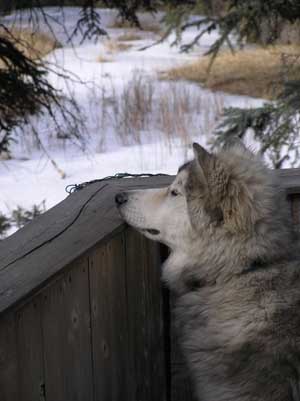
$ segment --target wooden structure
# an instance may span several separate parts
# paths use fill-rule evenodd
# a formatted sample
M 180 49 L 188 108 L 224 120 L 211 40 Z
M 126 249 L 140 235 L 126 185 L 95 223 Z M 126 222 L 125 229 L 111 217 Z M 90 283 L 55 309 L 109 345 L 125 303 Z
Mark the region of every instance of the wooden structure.
M 181 374 L 181 360 L 173 333 L 169 295 L 160 282 L 160 267 L 167 250 L 158 244 L 148 241 L 122 222 L 114 205 L 114 195 L 122 189 L 167 186 L 173 177 L 154 177 L 148 178 L 114 180 L 95 183 L 71 195 L 65 200 L 4 241 L 0 242 L 0 401 L 192 401 L 191 390 L 187 379 Z M 286 170 L 279 172 L 286 188 L 295 224 L 300 224 L 300 170 Z

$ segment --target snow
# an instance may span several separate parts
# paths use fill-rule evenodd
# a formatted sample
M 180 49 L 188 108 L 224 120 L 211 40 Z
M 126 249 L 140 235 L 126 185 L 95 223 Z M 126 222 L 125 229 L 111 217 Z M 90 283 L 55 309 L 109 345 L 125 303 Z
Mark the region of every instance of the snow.
M 141 40 L 130 42 L 133 46 L 125 51 L 108 54 L 106 39 L 102 38 L 96 43 L 90 40 L 81 44 L 81 36 L 76 36 L 71 46 L 67 36 L 73 31 L 79 15 L 79 9 L 74 7 L 62 8 L 49 7 L 45 9 L 50 18 L 50 27 L 41 24 L 40 28 L 47 33 L 53 31 L 63 47 L 46 56 L 54 71 L 63 69 L 69 79 L 58 78 L 54 72 L 48 75 L 50 83 L 67 95 L 72 94 L 78 103 L 85 120 L 86 132 L 84 151 L 80 142 L 60 141 L 55 138 L 53 125 L 49 119 L 33 117 L 32 122 L 40 135 L 47 155 L 37 145 L 29 127 L 24 127 L 26 139 L 20 139 L 20 131 L 14 132 L 19 142 L 13 145 L 13 160 L 0 161 L 0 211 L 7 214 L 18 205 L 28 208 L 45 200 L 48 209 L 66 197 L 65 187 L 70 184 L 79 183 L 115 174 L 119 172 L 142 173 L 164 173 L 175 174 L 179 165 L 192 156 L 189 144 L 195 140 L 204 145 L 209 143 L 214 117 L 211 113 L 219 107 L 216 103 L 223 106 L 254 106 L 262 104 L 261 100 L 223 94 L 214 95 L 197 85 L 182 81 L 174 83 L 161 81 L 157 75 L 161 71 L 191 61 L 206 51 L 216 38 L 217 32 L 202 38 L 201 45 L 188 54 L 182 54 L 178 46 L 170 46 L 175 37 L 170 37 L 167 41 L 142 51 L 140 49 L 153 43 L 154 35 L 144 32 Z M 142 127 L 135 142 L 130 136 L 122 139 L 122 126 L 118 128 L 114 112 L 121 107 L 129 83 L 135 79 L 142 79 L 142 85 L 150 84 L 153 91 L 153 107 L 146 128 Z M 173 94 L 174 99 L 183 95 L 195 102 L 195 108 L 186 117 L 189 137 L 171 137 L 162 132 L 156 114 L 161 112 L 162 100 L 170 90 Z M 115 11 L 100 9 L 100 13 L 103 25 L 107 28 L 111 41 L 127 30 L 109 28 L 117 16 Z M 5 17 L 5 23 L 20 25 L 26 27 L 31 25 L 29 14 L 24 11 L 20 14 Z M 62 179 L 50 160 L 49 155 L 66 174 L 66 178 Z M 193 37 L 194 31 L 190 31 L 184 34 L 182 41 L 186 42 Z M 98 62 L 99 54 L 112 60 L 109 62 Z M 105 122 L 100 110 L 106 110 L 108 114 Z

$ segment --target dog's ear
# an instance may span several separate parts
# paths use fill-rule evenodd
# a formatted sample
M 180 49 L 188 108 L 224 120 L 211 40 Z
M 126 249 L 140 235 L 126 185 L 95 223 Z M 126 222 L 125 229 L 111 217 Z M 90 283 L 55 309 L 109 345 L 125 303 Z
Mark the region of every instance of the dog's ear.
M 222 203 L 221 207 L 223 215 L 224 223 L 224 227 L 232 233 L 246 233 L 250 231 L 254 226 L 257 218 L 257 214 L 254 206 L 252 197 L 247 188 L 247 187 L 238 182 L 231 180 L 228 185 L 227 193 Z
M 205 149 L 197 143 L 193 143 L 193 148 L 194 156 L 196 163 L 198 173 L 202 176 L 202 177 L 207 183 L 206 174 L 210 168 L 211 161 L 213 156 Z
M 193 143 L 193 147 L 194 155 L 195 159 L 202 168 L 205 169 L 205 168 L 209 162 L 212 156 L 207 150 L 197 143 Z

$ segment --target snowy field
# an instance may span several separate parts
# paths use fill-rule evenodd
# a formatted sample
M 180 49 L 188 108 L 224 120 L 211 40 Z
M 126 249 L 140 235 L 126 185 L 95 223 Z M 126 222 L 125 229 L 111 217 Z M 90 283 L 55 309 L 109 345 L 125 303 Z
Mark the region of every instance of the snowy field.
M 21 140 L 19 130 L 15 132 L 16 143 L 12 147 L 12 160 L 0 161 L 0 212 L 7 214 L 18 205 L 29 209 L 34 204 L 39 204 L 44 200 L 48 209 L 66 197 L 65 187 L 70 184 L 79 183 L 123 172 L 138 173 L 164 173 L 175 174 L 179 165 L 191 157 L 190 145 L 193 140 L 205 145 L 210 143 L 213 129 L 218 122 L 223 107 L 231 105 L 240 107 L 261 104 L 259 100 L 223 94 L 213 94 L 197 85 L 185 82 L 167 82 L 159 79 L 159 72 L 192 60 L 205 52 L 210 44 L 216 39 L 216 33 L 203 37 L 201 45 L 188 54 L 181 54 L 178 47 L 170 45 L 175 38 L 170 38 L 165 42 L 142 51 L 140 49 L 152 43 L 157 38 L 154 33 L 144 31 L 136 41 L 125 42 L 131 47 L 120 51 L 113 48 L 119 37 L 129 30 L 110 27 L 116 19 L 116 13 L 108 10 L 100 10 L 103 26 L 108 30 L 109 38 L 101 38 L 97 43 L 90 41 L 81 42 L 81 36 L 76 36 L 71 47 L 68 38 L 78 17 L 78 8 L 65 8 L 63 14 L 61 9 L 48 8 L 47 13 L 53 17 L 50 28 L 41 24 L 40 28 L 46 32 L 51 28 L 63 46 L 47 56 L 47 61 L 53 63 L 53 72 L 49 76 L 50 83 L 69 97 L 70 93 L 78 103 L 85 123 L 84 140 L 74 141 L 56 138 L 52 121 L 44 117 L 32 118 L 32 124 L 40 135 L 43 149 L 34 136 L 30 126 L 22 128 L 26 138 Z M 5 23 L 29 26 L 28 16 L 24 11 L 21 20 L 13 15 L 5 17 Z M 55 73 L 56 69 L 65 73 L 70 79 L 58 78 Z M 51 162 L 51 158 L 65 174 L 64 180 Z M 193 37 L 194 31 L 189 31 L 184 38 L 183 42 Z

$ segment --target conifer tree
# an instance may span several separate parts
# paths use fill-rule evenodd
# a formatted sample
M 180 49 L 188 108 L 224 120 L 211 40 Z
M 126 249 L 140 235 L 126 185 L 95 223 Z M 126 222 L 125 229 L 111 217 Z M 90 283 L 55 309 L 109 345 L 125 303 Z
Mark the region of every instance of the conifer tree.
M 178 41 L 183 31 L 195 26 L 198 30 L 193 40 L 182 47 L 182 51 L 187 51 L 201 40 L 202 36 L 215 30 L 219 30 L 220 36 L 212 45 L 207 53 L 211 55 L 211 63 L 213 63 L 223 45 L 227 45 L 233 51 L 237 50 L 236 47 L 243 46 L 250 41 L 262 45 L 275 43 L 278 38 L 279 26 L 286 22 L 291 24 L 300 23 L 300 0 L 230 0 L 220 1 L 209 0 L 178 2 L 173 6 L 172 1 L 168 2 L 169 6 L 166 19 L 170 31 L 176 29 Z M 297 70 L 300 77 L 300 47 L 292 57 L 283 57 L 281 86 L 284 88 L 274 102 L 266 102 L 262 107 L 246 109 L 236 107 L 225 109 L 222 122 L 216 131 L 216 145 L 223 144 L 233 136 L 243 137 L 249 127 L 253 130 L 255 138 L 261 143 L 261 153 L 267 152 L 274 168 L 281 168 L 287 159 L 291 165 L 299 166 L 300 114 L 300 79 L 288 80 L 288 70 L 292 68 Z M 191 17 L 202 11 L 207 15 L 203 18 Z M 230 38 L 234 35 L 238 39 L 237 45 L 233 45 Z M 261 44 L 265 32 L 269 33 Z
M 139 24 L 137 11 L 143 10 L 154 12 L 160 9 L 165 11 L 164 21 L 166 30 L 163 40 L 175 29 L 178 44 L 183 32 L 193 27 L 198 28 L 192 41 L 182 46 L 182 51 L 188 51 L 199 42 L 204 34 L 216 30 L 220 32 L 219 38 L 213 43 L 208 52 L 214 61 L 223 45 L 226 45 L 234 51 L 236 47 L 243 46 L 250 40 L 259 43 L 264 32 L 269 32 L 264 44 L 276 41 L 278 34 L 278 25 L 285 21 L 291 24 L 300 23 L 300 0 L 145 0 L 103 0 L 101 3 L 108 7 L 117 8 L 122 18 L 130 21 L 134 24 Z M 233 135 L 243 136 L 248 128 L 252 128 L 256 138 L 262 143 L 262 152 L 268 151 L 275 168 L 281 168 L 285 160 L 292 155 L 290 162 L 297 164 L 300 121 L 300 80 L 288 81 L 285 69 L 300 65 L 300 51 L 293 58 L 285 59 L 282 77 L 284 89 L 273 103 L 265 103 L 262 107 L 249 109 L 231 108 L 225 110 L 223 121 L 216 133 L 217 143 L 222 143 Z M 49 109 L 60 101 L 54 88 L 49 85 L 46 78 L 47 67 L 39 61 L 28 60 L 14 45 L 10 40 L 0 37 L 0 58 L 6 65 L 5 69 L 0 70 L 0 130 L 9 133 L 13 127 L 24 122 L 28 114 L 45 107 Z M 81 31 L 84 37 L 105 34 L 99 15 L 95 12 L 97 0 L 78 0 L 78 4 L 82 7 L 75 34 Z M 37 6 L 42 9 L 45 4 L 54 3 L 49 0 L 22 0 L 23 6 L 33 9 Z M 3 136 L 0 148 L 6 148 L 9 142 L 9 135 Z M 68 0 L 56 0 L 55 4 L 65 5 Z M 230 39 L 233 35 L 238 38 L 237 43 L 233 44 Z M 44 21 L 47 21 L 47 14 L 43 13 Z M 1 22 L 0 27 L 7 29 Z M 24 101 L 20 101 L 20 92 Z M 19 114 L 14 112 L 19 109 Z M 15 5 L 21 3 L 16 1 Z

